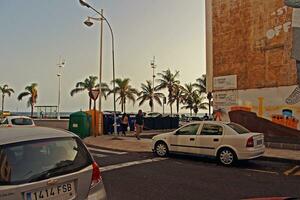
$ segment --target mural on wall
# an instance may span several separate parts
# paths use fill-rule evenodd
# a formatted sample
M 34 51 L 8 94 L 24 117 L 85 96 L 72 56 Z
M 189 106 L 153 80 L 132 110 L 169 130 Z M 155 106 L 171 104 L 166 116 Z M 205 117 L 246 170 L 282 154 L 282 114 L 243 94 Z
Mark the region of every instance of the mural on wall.
M 293 38 L 292 39 L 292 51 L 291 56 L 296 60 L 297 76 L 297 86 L 294 90 L 286 100 L 287 105 L 288 104 L 295 104 L 299 102 L 300 100 L 300 0 L 284 0 L 285 5 L 290 7 L 293 8 L 292 25 Z
M 300 105 L 289 105 L 285 103 L 285 97 L 289 95 L 294 90 L 294 86 L 288 86 L 284 87 L 242 90 L 231 90 L 214 92 L 214 116 L 216 121 L 230 121 L 238 123 L 253 131 L 260 132 L 264 132 L 267 139 L 271 137 L 281 137 L 281 139 L 285 137 L 300 139 L 300 126 L 299 122 L 300 110 Z

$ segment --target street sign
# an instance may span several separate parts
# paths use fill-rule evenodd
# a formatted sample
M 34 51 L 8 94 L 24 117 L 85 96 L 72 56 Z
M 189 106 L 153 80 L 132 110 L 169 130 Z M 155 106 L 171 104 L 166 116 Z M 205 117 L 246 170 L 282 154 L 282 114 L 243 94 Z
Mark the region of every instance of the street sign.
M 93 89 L 95 90 L 91 90 L 89 93 L 89 96 L 95 101 L 96 101 L 98 97 L 100 92 L 99 89 Z

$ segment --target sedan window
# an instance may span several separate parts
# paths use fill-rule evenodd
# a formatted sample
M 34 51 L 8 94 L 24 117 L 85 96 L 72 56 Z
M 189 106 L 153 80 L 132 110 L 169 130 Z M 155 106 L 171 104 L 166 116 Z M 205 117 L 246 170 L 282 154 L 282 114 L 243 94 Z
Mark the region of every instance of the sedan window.
M 190 124 L 192 125 L 188 125 L 180 129 L 176 132 L 176 135 L 196 135 L 198 131 L 199 127 L 199 124 Z
M 210 124 L 204 124 L 201 132 L 201 135 L 222 135 L 223 131 L 223 127 L 218 125 Z
M 244 127 L 238 124 L 234 123 L 228 123 L 227 125 L 239 134 L 243 134 L 250 133 L 250 131 Z
M 31 119 L 23 118 L 14 118 L 16 119 L 12 119 L 11 121 L 13 125 L 33 125 L 33 123 Z

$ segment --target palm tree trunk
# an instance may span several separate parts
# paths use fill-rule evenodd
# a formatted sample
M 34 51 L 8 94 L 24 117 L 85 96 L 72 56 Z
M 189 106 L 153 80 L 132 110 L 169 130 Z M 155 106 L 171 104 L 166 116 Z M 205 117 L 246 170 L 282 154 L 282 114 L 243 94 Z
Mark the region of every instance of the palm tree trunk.
M 170 110 L 172 116 L 172 104 L 170 102 Z
M 192 116 L 192 109 L 190 109 L 190 116 Z
M 124 102 L 124 114 L 126 111 L 126 102 Z
M 92 102 L 91 98 L 89 96 L 89 110 L 91 110 L 91 106 Z
M 33 118 L 33 104 L 31 102 L 31 118 Z
M 2 114 L 3 116 L 4 108 L 4 97 L 5 95 L 3 93 L 2 98 Z
M 177 115 L 179 112 L 179 100 L 176 101 Z

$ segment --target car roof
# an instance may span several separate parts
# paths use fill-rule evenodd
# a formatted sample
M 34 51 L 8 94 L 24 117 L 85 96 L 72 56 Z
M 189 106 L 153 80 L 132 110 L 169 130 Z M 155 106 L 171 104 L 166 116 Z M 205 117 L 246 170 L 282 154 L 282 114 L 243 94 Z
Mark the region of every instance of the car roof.
M 5 118 L 10 119 L 14 119 L 21 118 L 32 119 L 30 117 L 24 116 L 6 116 Z
M 69 137 L 73 137 L 76 135 L 72 133 L 64 130 L 50 128 L 42 127 L 12 127 L 10 128 L 0 128 L 0 145 L 8 144 L 27 141 L 34 140 L 45 139 L 58 138 Z

